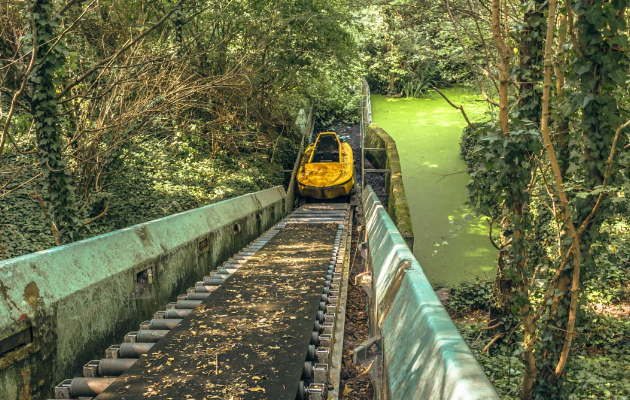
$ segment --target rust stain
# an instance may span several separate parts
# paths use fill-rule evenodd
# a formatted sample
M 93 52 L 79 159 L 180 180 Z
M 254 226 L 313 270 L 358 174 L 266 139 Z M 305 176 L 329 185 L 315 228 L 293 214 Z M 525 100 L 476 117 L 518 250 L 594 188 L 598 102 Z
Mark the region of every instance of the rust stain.
M 0 280 L 0 292 L 6 301 L 10 303 L 11 304 L 13 308 L 18 309 L 18 307 L 11 299 L 8 294 L 8 291 L 2 280 Z
M 25 400 L 31 400 L 32 398 L 31 394 L 32 392 L 30 383 L 31 381 L 31 375 L 30 370 L 22 370 L 20 374 L 23 380 L 23 382 L 20 395 L 21 395 L 20 399 Z
M 23 296 L 26 302 L 32 307 L 35 312 L 38 306 L 39 290 L 37 285 L 33 280 L 25 287 Z

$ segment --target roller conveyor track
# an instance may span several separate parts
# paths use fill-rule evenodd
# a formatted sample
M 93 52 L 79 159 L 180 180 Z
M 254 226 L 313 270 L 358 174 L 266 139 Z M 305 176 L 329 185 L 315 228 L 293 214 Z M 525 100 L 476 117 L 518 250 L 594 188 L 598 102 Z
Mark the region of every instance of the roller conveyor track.
M 343 332 L 343 318 L 337 318 L 339 305 L 345 295 L 348 258 L 346 254 L 351 228 L 351 208 L 346 204 L 308 204 L 299 208 L 259 238 L 167 306 L 165 310 L 156 312 L 153 319 L 142 323 L 139 330 L 128 333 L 122 343 L 108 347 L 104 359 L 91 361 L 84 366 L 82 378 L 67 379 L 55 388 L 56 398 L 139 399 L 154 398 L 163 399 L 328 399 L 328 389 L 337 390 L 338 370 L 342 354 L 334 354 L 335 332 Z

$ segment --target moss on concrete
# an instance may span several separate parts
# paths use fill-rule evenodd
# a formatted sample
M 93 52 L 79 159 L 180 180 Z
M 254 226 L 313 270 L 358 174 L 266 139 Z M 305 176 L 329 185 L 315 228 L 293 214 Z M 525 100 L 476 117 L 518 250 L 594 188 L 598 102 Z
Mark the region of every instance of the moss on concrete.
M 32 328 L 32 343 L 0 356 L 0 400 L 43 399 L 51 397 L 54 386 L 64 379 L 80 375 L 82 365 L 91 359 L 101 358 L 107 346 L 121 342 L 125 333 L 137 329 L 138 324 L 181 294 L 199 278 L 224 261 L 283 217 L 286 204 L 286 194 L 281 187 L 243 196 L 67 245 L 0 262 L 0 341 L 24 329 Z M 152 268 L 153 283 L 138 278 L 138 272 Z
M 386 152 L 369 152 L 368 158 L 377 168 L 390 170 L 389 178 L 386 182 L 386 188 L 388 195 L 388 199 L 387 203 L 388 213 L 398 228 L 407 245 L 412 249 L 414 245 L 414 237 L 412 221 L 403 182 L 400 160 L 396 144 L 389 134 L 375 124 L 369 126 L 366 133 L 365 142 L 366 148 L 385 148 Z

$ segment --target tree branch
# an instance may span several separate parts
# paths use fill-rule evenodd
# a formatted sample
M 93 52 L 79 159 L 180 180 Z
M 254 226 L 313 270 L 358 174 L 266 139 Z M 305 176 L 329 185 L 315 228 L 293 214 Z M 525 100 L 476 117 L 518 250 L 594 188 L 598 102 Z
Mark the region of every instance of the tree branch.
M 2 153 L 6 139 L 9 134 L 8 129 L 14 112 L 17 99 L 25 89 L 29 77 L 35 63 L 37 48 L 37 30 L 35 26 L 33 11 L 34 7 L 37 3 L 38 0 L 35 0 L 31 6 L 30 11 L 30 23 L 32 30 L 32 36 L 33 42 L 31 52 L 31 59 L 25 72 L 19 89 L 14 94 L 11 103 L 8 115 L 7 115 L 0 139 L 0 156 Z
M 465 119 L 468 125 L 472 128 L 474 128 L 473 124 L 472 124 L 467 115 L 462 105 L 458 106 L 457 106 L 448 99 L 439 89 L 434 86 L 433 89 L 434 90 L 440 94 L 448 103 L 450 105 L 454 108 L 459 110 L 461 112 Z
M 61 99 L 69 91 L 75 86 L 84 80 L 102 66 L 115 59 L 134 45 L 166 21 L 186 0 L 179 0 L 158 22 L 151 27 L 147 29 L 137 37 L 126 44 L 114 54 L 101 60 L 91 68 L 73 81 L 64 87 L 61 92 L 57 95 L 57 99 Z

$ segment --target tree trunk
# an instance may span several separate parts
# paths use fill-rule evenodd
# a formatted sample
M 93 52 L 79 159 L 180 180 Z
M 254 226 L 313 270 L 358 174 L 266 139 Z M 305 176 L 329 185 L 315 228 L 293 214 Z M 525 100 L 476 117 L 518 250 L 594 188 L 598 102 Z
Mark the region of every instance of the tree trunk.
M 536 0 L 530 10 L 523 15 L 523 26 L 520 33 L 519 58 L 519 64 L 518 79 L 520 84 L 519 89 L 519 95 L 518 108 L 521 118 L 525 119 L 539 127 L 541 116 L 541 94 L 540 89 L 543 77 L 543 41 L 545 32 L 546 24 L 544 13 L 546 0 Z
M 500 126 L 503 134 L 509 133 L 508 118 L 509 72 L 511 55 L 504 38 L 501 29 L 501 0 L 492 0 L 492 21 L 491 25 L 494 42 L 498 50 L 500 59 L 499 72 L 499 112 Z
M 54 32 L 50 23 L 52 19 L 52 0 L 40 0 L 33 8 L 35 27 L 39 44 L 36 54 L 37 64 L 30 77 L 33 93 L 31 107 L 36 129 L 39 161 L 44 177 L 44 185 L 52 212 L 55 227 L 58 232 L 57 239 L 58 244 L 68 243 L 79 239 L 80 234 L 76 203 L 75 191 L 72 174 L 61 152 L 64 144 L 62 138 L 62 126 L 58 111 L 58 105 L 54 83 L 55 71 L 63 65 L 63 58 L 50 46 L 54 41 Z

